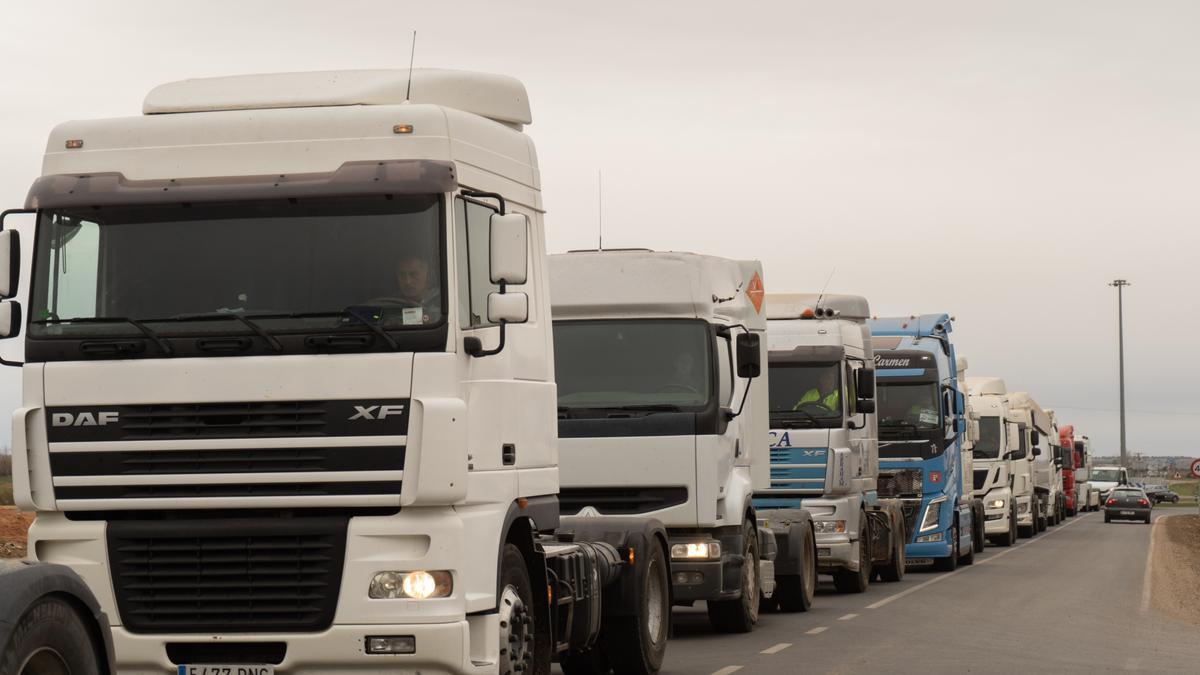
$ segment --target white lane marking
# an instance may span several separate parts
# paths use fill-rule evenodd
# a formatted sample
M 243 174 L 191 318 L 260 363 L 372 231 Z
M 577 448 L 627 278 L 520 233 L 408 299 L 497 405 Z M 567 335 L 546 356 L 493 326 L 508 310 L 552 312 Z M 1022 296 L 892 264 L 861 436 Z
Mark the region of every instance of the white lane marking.
M 728 675 L 742 669 L 744 667 L 740 665 L 730 665 L 732 666 L 727 666 L 719 670 L 712 673 L 712 675 Z
M 822 627 L 817 627 L 810 630 L 806 632 L 806 634 L 813 635 L 821 633 L 827 630 L 827 627 L 821 626 Z
M 1156 539 L 1154 530 L 1159 526 L 1159 522 L 1164 518 L 1175 514 L 1161 514 L 1153 520 L 1150 536 L 1150 544 L 1147 549 L 1141 600 L 1140 613 L 1144 615 L 1148 613 L 1150 608 L 1152 589 L 1151 578 L 1152 563 L 1154 551 L 1154 544 Z
M 780 652 L 792 646 L 792 643 L 779 643 L 761 651 L 760 654 L 775 654 Z
M 838 618 L 839 621 L 847 621 L 857 617 L 860 614 L 854 613 L 850 613 Z
M 970 567 L 960 567 L 954 571 L 939 575 L 913 587 L 887 597 L 865 608 L 873 610 L 882 607 L 892 602 L 938 582 L 970 569 Z M 999 552 L 984 559 L 977 561 L 975 565 L 985 564 L 997 558 L 1043 539 L 1088 518 L 1084 517 L 1077 517 L 1071 522 L 1044 533 L 1035 539 L 1030 539 L 1023 543 Z

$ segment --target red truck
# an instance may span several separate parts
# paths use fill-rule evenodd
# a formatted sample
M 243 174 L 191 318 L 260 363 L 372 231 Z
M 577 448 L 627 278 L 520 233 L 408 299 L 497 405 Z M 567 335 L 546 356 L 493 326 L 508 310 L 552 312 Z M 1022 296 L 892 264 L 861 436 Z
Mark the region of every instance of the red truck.
M 1075 469 L 1080 463 L 1082 459 L 1076 449 L 1073 425 L 1064 425 L 1059 427 L 1060 443 L 1062 451 L 1062 477 L 1066 516 L 1073 517 L 1077 512 L 1077 506 L 1079 502 L 1078 487 L 1076 483 Z

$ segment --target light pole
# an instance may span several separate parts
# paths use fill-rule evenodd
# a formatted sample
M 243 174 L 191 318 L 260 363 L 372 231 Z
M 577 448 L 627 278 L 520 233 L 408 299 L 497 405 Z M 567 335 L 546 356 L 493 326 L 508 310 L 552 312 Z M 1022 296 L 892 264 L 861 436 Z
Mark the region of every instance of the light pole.
M 1123 287 L 1131 285 L 1126 279 L 1116 279 L 1108 285 L 1118 288 L 1118 319 L 1119 341 L 1119 411 L 1120 433 L 1120 466 L 1127 466 L 1125 406 L 1124 365 L 1123 336 Z

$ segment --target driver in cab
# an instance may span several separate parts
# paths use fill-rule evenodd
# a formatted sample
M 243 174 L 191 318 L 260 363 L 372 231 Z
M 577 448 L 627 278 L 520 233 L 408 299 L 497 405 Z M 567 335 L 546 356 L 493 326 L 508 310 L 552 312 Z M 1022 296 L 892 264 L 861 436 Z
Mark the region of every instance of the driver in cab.
M 818 382 L 816 387 L 811 388 L 804 393 L 792 408 L 794 410 L 799 410 L 806 405 L 818 405 L 832 412 L 840 412 L 840 390 L 836 370 L 831 368 L 821 371 Z
M 416 253 L 406 253 L 398 259 L 394 270 L 396 285 L 396 290 L 393 295 L 372 300 L 371 304 L 401 307 L 402 322 L 407 325 L 435 323 L 441 319 L 441 310 L 442 304 L 440 290 L 436 284 L 431 284 L 430 263 L 426 258 Z

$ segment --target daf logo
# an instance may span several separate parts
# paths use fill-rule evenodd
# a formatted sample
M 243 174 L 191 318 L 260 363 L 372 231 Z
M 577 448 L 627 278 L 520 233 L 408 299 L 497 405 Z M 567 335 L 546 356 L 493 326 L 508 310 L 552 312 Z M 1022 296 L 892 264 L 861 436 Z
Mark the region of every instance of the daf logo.
M 96 412 L 84 412 L 76 414 L 68 413 L 52 413 L 51 423 L 52 427 L 76 427 L 103 426 L 118 422 L 119 413 L 115 411 Z
M 405 407 L 402 403 L 394 405 L 375 405 L 361 406 L 357 405 L 353 406 L 355 410 L 354 414 L 348 418 L 349 421 L 362 420 L 380 420 L 385 419 L 390 416 L 394 416 L 403 414 Z

